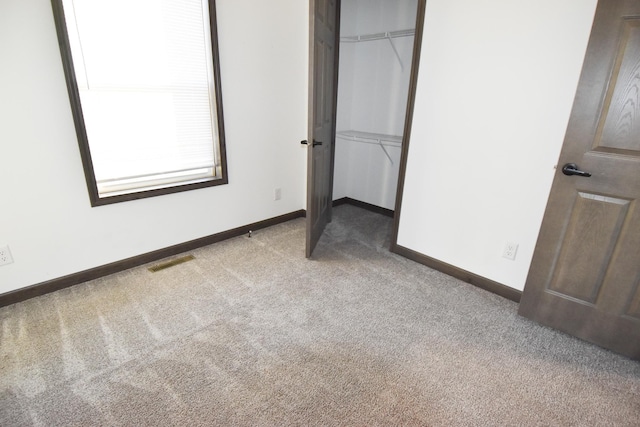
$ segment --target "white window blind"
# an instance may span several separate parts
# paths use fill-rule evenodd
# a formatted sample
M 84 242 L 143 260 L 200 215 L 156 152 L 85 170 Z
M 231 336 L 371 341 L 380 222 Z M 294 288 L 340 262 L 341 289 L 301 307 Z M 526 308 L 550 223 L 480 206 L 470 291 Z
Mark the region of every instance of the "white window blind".
M 116 194 L 214 178 L 219 171 L 215 90 L 207 0 L 63 0 L 65 19 L 96 182 L 101 197 Z

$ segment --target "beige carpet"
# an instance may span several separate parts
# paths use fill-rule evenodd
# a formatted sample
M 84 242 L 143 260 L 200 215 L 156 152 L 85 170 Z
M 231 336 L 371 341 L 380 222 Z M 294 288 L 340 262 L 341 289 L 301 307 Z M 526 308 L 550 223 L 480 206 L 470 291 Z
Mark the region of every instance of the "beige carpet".
M 304 220 L 300 219 L 194 251 L 196 259 L 153 274 L 142 267 L 0 309 L 0 426 L 197 425 L 243 425 L 264 426 L 308 425 L 547 426 L 640 426 L 640 364 L 518 317 L 514 303 L 387 252 L 391 223 L 390 219 L 347 205 L 335 209 L 335 216 L 311 261 L 304 259 Z

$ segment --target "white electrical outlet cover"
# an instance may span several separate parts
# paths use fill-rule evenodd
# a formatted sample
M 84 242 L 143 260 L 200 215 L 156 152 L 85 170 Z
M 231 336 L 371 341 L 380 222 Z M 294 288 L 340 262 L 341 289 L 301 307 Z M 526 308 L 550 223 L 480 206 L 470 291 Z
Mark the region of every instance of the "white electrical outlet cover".
M 510 260 L 515 260 L 517 253 L 518 248 L 518 244 L 514 242 L 507 242 L 504 247 L 503 253 L 503 257 Z
M 3 246 L 1 247 L 0 248 L 0 265 L 4 265 L 13 263 L 13 259 L 11 255 L 11 253 L 8 246 Z

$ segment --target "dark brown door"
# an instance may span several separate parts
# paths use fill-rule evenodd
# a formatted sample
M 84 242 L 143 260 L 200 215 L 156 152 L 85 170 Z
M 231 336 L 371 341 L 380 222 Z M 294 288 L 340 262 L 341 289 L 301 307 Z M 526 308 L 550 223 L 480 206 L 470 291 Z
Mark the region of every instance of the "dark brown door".
M 636 0 L 601 0 L 598 6 L 585 61 L 570 120 L 533 260 L 520 305 L 520 314 L 635 359 L 640 359 L 640 149 L 640 3 Z M 565 175 L 562 170 L 565 164 L 576 164 L 579 169 L 593 176 Z M 567 168 L 569 174 L 579 173 Z
M 335 132 L 335 116 L 337 96 L 337 82 L 339 10 L 339 0 L 310 0 L 311 19 L 310 65 L 310 83 L 308 158 L 307 223 L 306 256 L 310 257 L 326 225 L 331 219 L 333 176 L 333 163 Z

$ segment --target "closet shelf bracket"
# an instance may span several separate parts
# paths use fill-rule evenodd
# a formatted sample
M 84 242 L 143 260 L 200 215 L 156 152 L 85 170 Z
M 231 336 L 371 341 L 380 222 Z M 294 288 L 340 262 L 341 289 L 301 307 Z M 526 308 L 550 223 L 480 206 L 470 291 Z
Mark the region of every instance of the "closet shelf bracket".
M 393 41 L 392 37 L 388 36 L 387 39 L 389 42 L 391 46 L 400 65 L 402 71 L 404 71 L 404 65 L 399 54 Z

